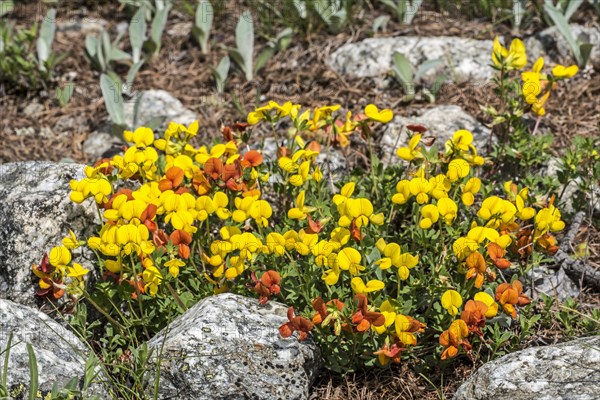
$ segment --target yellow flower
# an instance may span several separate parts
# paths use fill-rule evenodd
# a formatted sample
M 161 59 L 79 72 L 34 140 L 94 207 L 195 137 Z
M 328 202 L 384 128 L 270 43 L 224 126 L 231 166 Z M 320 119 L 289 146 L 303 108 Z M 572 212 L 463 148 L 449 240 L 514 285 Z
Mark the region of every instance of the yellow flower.
M 448 168 L 446 175 L 451 182 L 454 182 L 465 177 L 469 174 L 470 170 L 470 166 L 469 166 L 468 162 L 462 159 L 454 159 L 449 163 Z
M 355 249 L 350 247 L 346 247 L 341 250 L 337 255 L 337 264 L 340 269 L 349 271 L 351 275 L 357 275 L 361 271 L 365 269 L 365 267 L 360 265 L 362 257 L 360 253 Z
M 280 256 L 285 255 L 285 240 L 284 236 L 276 232 L 272 232 L 267 235 L 266 242 L 266 249 L 265 253 L 270 254 L 274 254 Z
M 458 314 L 458 310 L 462 305 L 463 301 L 461 295 L 457 291 L 453 290 L 448 290 L 441 296 L 441 304 L 443 308 L 447 310 L 449 314 L 453 316 Z
M 407 180 L 402 180 L 397 183 L 396 188 L 397 193 L 393 195 L 392 200 L 393 203 L 402 205 L 406 203 L 411 197 L 410 182 Z
M 351 285 L 352 289 L 355 293 L 364 294 L 377 291 L 382 290 L 385 286 L 384 282 L 377 280 L 370 280 L 365 284 L 363 280 L 359 277 L 354 277 L 351 281 Z
M 419 224 L 421 229 L 429 229 L 432 225 L 432 224 L 437 222 L 439 218 L 439 213 L 438 209 L 436 205 L 430 204 L 426 204 L 421 210 L 422 219 Z
M 572 65 L 568 67 L 566 67 L 562 65 L 557 65 L 553 68 L 552 73 L 555 78 L 562 79 L 567 79 L 572 77 L 577 74 L 578 70 L 578 66 L 576 65 Z
M 181 267 L 185 266 L 185 262 L 179 259 L 175 258 L 164 263 L 165 264 L 163 265 L 169 269 L 169 273 L 175 278 L 177 278 L 179 271 Z
M 155 296 L 158 290 L 158 286 L 162 283 L 163 277 L 159 270 L 153 265 L 150 259 L 146 259 L 144 263 L 144 270 L 142 276 L 145 284 L 144 288 L 151 296 Z
M 365 107 L 364 112 L 369 119 L 383 123 L 389 123 L 393 118 L 393 112 L 389 109 L 378 110 L 377 106 L 370 104 Z
M 494 229 L 499 227 L 502 223 L 507 224 L 513 221 L 515 214 L 517 211 L 516 207 L 509 201 L 500 198 L 496 196 L 490 196 L 483 201 L 480 209 L 477 214 L 480 218 L 487 221 L 486 226 Z
M 498 304 L 494 300 L 494 298 L 487 293 L 483 292 L 475 293 L 474 300 L 479 301 L 487 305 L 487 311 L 485 315 L 486 318 L 492 318 L 497 315 L 498 309 Z
M 543 235 L 549 231 L 556 232 L 564 229 L 565 225 L 564 221 L 561 220 L 561 214 L 559 210 L 553 205 L 549 205 L 549 206 L 540 210 L 535 217 L 535 237 L 537 238 Z
M 397 155 L 401 158 L 407 161 L 411 161 L 417 158 L 422 158 L 423 156 L 420 148 L 416 148 L 420 144 L 421 134 L 416 134 L 410 139 L 408 147 L 402 147 L 396 150 Z
M 69 236 L 63 238 L 62 243 L 67 249 L 71 250 L 77 248 L 85 243 L 86 242 L 80 241 L 78 241 L 73 231 L 69 229 Z
M 81 280 L 86 275 L 90 272 L 89 270 L 84 268 L 78 263 L 73 263 L 73 267 L 68 267 L 68 271 L 69 271 L 67 275 L 78 280 Z
M 71 262 L 72 256 L 70 250 L 65 246 L 57 246 L 52 248 L 49 254 L 48 260 L 52 266 L 62 269 Z
M 431 190 L 431 185 L 428 180 L 421 177 L 417 177 L 412 179 L 409 183 L 409 188 L 412 195 L 416 196 L 416 201 L 420 204 L 424 204 L 428 202 L 429 198 L 428 194 Z
M 452 151 L 461 151 L 465 152 L 469 151 L 471 145 L 473 141 L 473 136 L 471 132 L 467 130 L 459 130 L 454 133 L 452 139 L 447 141 L 445 145 L 446 153 L 450 153 Z
M 154 141 L 154 134 L 152 130 L 146 127 L 139 127 L 133 132 L 127 130 L 123 132 L 124 137 L 126 141 L 134 143 L 136 147 L 141 148 L 150 146 Z
M 474 202 L 474 195 L 480 191 L 481 185 L 481 181 L 478 177 L 473 177 L 468 180 L 464 186 L 463 191 L 461 198 L 462 201 L 465 206 L 471 206 Z
M 419 258 L 418 256 L 414 256 L 409 253 L 402 253 L 397 261 L 397 264 L 395 264 L 398 268 L 398 275 L 401 280 L 406 280 L 408 277 L 411 269 L 415 267 L 418 264 Z
M 446 197 L 438 200 L 437 204 L 437 208 L 440 214 L 444 220 L 448 225 L 452 223 L 457 216 L 458 208 L 456 204 L 452 199 Z
M 498 37 L 495 37 L 493 46 L 492 59 L 495 66 L 499 68 L 505 67 L 508 69 L 522 69 L 527 63 L 526 50 L 524 44 L 520 39 L 516 38 L 512 40 L 510 47 L 508 50 L 500 44 Z
M 371 325 L 372 329 L 376 331 L 380 335 L 384 333 L 387 329 L 389 327 L 395 323 L 395 319 L 397 314 L 395 309 L 392 305 L 390 301 L 386 300 L 382 302 L 379 308 L 379 312 L 385 317 L 385 321 L 384 325 L 378 326 Z
M 288 210 L 288 218 L 293 219 L 302 220 L 306 219 L 308 213 L 315 210 L 315 207 L 305 206 L 305 192 L 303 189 L 298 195 L 296 199 L 296 207 Z

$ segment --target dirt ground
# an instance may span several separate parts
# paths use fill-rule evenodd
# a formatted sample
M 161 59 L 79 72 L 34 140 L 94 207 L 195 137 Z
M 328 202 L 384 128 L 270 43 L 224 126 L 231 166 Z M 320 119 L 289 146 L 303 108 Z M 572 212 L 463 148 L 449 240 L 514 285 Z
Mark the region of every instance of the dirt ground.
M 240 111 L 251 111 L 259 97 L 279 101 L 290 100 L 308 106 L 338 103 L 351 110 L 373 103 L 390 108 L 397 114 L 408 115 L 411 111 L 433 106 L 423 100 L 404 105 L 400 100 L 403 94 L 400 85 L 394 85 L 384 92 L 378 90 L 371 79 L 349 81 L 328 68 L 325 61 L 328 55 L 345 43 L 357 41 L 369 36 L 370 21 L 377 15 L 378 10 L 365 10 L 364 15 L 357 15 L 357 25 L 343 33 L 316 32 L 305 39 L 297 34 L 287 50 L 274 56 L 260 73 L 255 82 L 247 83 L 233 65 L 226 92 L 221 98 L 214 96 L 214 84 L 209 66 L 216 65 L 226 51 L 217 47 L 205 57 L 189 35 L 192 18 L 178 6 L 170 15 L 160 56 L 146 64 L 135 80 L 134 90 L 165 89 L 198 115 L 206 139 L 218 137 L 221 124 L 244 120 L 246 116 Z M 102 126 L 108 118 L 98 84 L 99 76 L 84 55 L 85 33 L 77 30 L 57 30 L 54 51 L 70 53 L 56 70 L 55 86 L 61 86 L 68 82 L 75 82 L 77 90 L 70 104 L 63 108 L 59 106 L 53 89 L 34 93 L 12 93 L 6 88 L 0 87 L 0 163 L 27 160 L 71 160 L 79 162 L 94 162 L 82 152 L 82 145 L 90 133 Z M 476 366 L 465 362 L 430 381 L 414 372 L 406 365 L 344 376 L 323 373 L 318 379 L 311 399 L 428 399 L 451 398 L 458 385 Z M 590 75 L 579 75 L 569 83 L 568 88 L 562 87 L 547 107 L 548 117 L 542 122 L 554 136 L 554 153 L 569 145 L 574 135 L 597 136 L 600 128 L 600 80 L 597 73 Z M 491 40 L 496 34 L 510 34 L 510 27 L 501 24 L 493 25 L 488 21 L 448 16 L 425 10 L 417 16 L 411 26 L 402 26 L 391 21 L 385 34 L 378 36 L 421 35 L 449 35 Z M 482 122 L 488 122 L 481 109 L 485 99 L 491 96 L 490 89 L 463 84 L 446 86 L 434 105 L 459 104 Z M 68 1 L 60 4 L 58 14 L 67 14 L 70 21 L 98 18 L 109 20 L 113 31 L 118 22 L 128 21 L 128 17 L 116 2 L 102 2 L 102 7 L 80 14 Z M 37 3 L 25 5 L 22 13 L 11 16 L 21 27 L 32 23 L 32 14 L 40 20 L 44 13 L 36 12 Z M 225 45 L 233 45 L 234 21 L 218 28 L 217 41 Z M 596 260 L 600 259 L 600 234 L 590 226 L 591 250 Z M 30 114 L 25 113 L 26 107 L 35 103 L 40 104 L 39 110 Z M 574 20 L 584 21 L 598 17 L 579 13 Z M 128 66 L 123 64 L 118 71 L 125 75 Z M 597 300 L 597 295 L 590 294 L 588 303 Z M 259 40 L 256 55 L 266 40 Z M 234 106 L 233 98 L 238 100 L 242 110 Z M 520 34 L 530 34 L 535 25 Z M 34 128 L 24 135 L 23 128 Z

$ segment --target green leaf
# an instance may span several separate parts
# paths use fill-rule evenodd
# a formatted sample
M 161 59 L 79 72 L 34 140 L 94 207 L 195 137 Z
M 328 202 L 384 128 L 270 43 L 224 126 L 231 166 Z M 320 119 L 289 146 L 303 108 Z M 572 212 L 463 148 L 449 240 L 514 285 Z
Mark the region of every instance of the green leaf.
M 27 349 L 29 361 L 30 379 L 28 400 L 34 400 L 36 399 L 39 386 L 38 379 L 38 370 L 36 358 L 31 344 L 27 342 Z
M 237 49 L 236 49 L 243 64 L 240 66 L 244 72 L 247 81 L 252 81 L 253 77 L 253 71 L 252 67 L 254 47 L 254 38 L 253 19 L 251 13 L 247 10 L 242 13 L 236 28 L 236 43 Z
M 118 61 L 129 60 L 132 58 L 131 55 L 123 51 L 116 47 L 111 47 L 111 48 L 108 54 L 108 60 L 111 61 Z
M 405 24 L 411 24 L 419 9 L 422 3 L 422 0 L 412 0 L 411 4 L 410 4 L 404 0 L 399 0 L 399 3 L 405 4 L 405 1 L 407 7 L 406 7 L 402 21 Z
M 558 30 L 565 39 L 569 45 L 574 55 L 578 65 L 582 68 L 585 67 L 585 64 L 582 56 L 580 47 L 569 26 L 567 18 L 556 8 L 547 2 L 544 6 L 545 13 L 552 19 Z
M 156 46 L 152 54 L 156 54 L 160 51 L 161 45 L 161 41 L 162 35 L 168 19 L 168 15 L 170 11 L 171 7 L 171 3 L 169 1 L 163 8 L 157 11 L 152 22 L 151 29 L 151 40 Z
M 143 45 L 146 39 L 146 32 L 145 7 L 142 5 L 134 15 L 131 20 L 129 27 L 130 42 L 132 49 L 132 57 L 134 63 L 138 63 L 141 58 Z
M 525 15 L 526 11 L 527 0 L 513 0 L 513 7 L 512 11 L 513 19 L 513 24 L 514 28 L 518 30 L 522 22 L 523 16 Z
M 56 96 L 61 106 L 62 107 L 66 106 L 69 102 L 74 92 L 75 87 L 75 83 L 70 82 L 65 84 L 63 88 L 57 88 Z
M 134 79 L 138 72 L 145 62 L 145 60 L 140 60 L 129 68 L 126 79 L 126 84 L 127 94 L 130 96 L 133 85 Z
M 587 63 L 590 57 L 592 49 L 594 45 L 590 43 L 584 43 L 579 46 L 581 58 L 582 58 L 582 64 L 584 67 Z
M 258 73 L 260 69 L 264 67 L 270 58 L 274 55 L 275 51 L 274 47 L 267 46 L 258 56 L 256 60 L 254 71 L 256 73 Z
M 85 41 L 85 43 L 86 51 L 90 58 L 95 58 L 97 51 L 98 44 L 98 40 L 95 36 L 87 35 Z
M 102 74 L 100 78 L 100 84 L 106 107 L 112 122 L 118 125 L 123 125 L 125 124 L 123 99 L 121 93 L 121 81 L 114 77 L 112 78 L 106 74 Z
M 393 59 L 394 63 L 392 69 L 395 74 L 397 79 L 402 86 L 408 98 L 414 97 L 415 92 L 412 66 L 406 57 L 402 53 L 394 52 Z
M 214 79 L 215 79 L 216 88 L 218 93 L 222 93 L 224 90 L 226 80 L 229 72 L 230 66 L 230 60 L 228 56 L 224 56 L 220 61 L 216 68 L 211 67 Z
M 381 15 L 374 20 L 372 25 L 372 29 L 375 33 L 376 32 L 380 31 L 385 32 L 387 31 L 387 25 L 390 21 L 390 17 L 387 15 Z
M 427 60 L 422 63 L 419 67 L 414 77 L 414 81 L 417 81 L 422 77 L 430 70 L 438 66 L 443 64 L 443 61 L 440 59 L 433 59 L 431 60 Z
M 2 375 L 0 377 L 0 383 L 3 387 L 7 388 L 7 381 L 8 367 L 12 343 L 13 333 L 11 332 L 8 337 L 6 348 L 4 351 L 5 353 L 5 357 L 3 371 Z
M 195 14 L 195 18 L 194 35 L 200 46 L 203 54 L 208 54 L 208 42 L 213 22 L 213 8 L 209 0 L 200 0 L 197 6 Z

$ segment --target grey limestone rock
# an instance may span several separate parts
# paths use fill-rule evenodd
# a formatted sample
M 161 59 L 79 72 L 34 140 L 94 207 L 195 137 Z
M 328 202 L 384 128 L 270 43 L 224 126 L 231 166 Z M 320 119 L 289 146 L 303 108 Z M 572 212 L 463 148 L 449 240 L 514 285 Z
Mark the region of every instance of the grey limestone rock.
M 417 68 L 425 62 L 438 59 L 442 61 L 441 65 L 427 72 L 424 77 L 437 76 L 443 72 L 450 81 L 455 80 L 461 82 L 472 80 L 487 81 L 493 74 L 493 70 L 489 67 L 492 48 L 492 41 L 455 37 L 427 37 L 403 36 L 384 38 L 369 38 L 357 43 L 349 43 L 337 49 L 330 57 L 328 61 L 331 68 L 339 73 L 353 78 L 374 77 L 381 77 L 392 69 L 394 52 L 399 52 L 405 55 L 413 66 Z
M 147 125 L 157 117 L 161 118 L 160 129 L 165 129 L 169 122 L 173 121 L 181 124 L 188 125 L 198 118 L 191 110 L 186 109 L 181 102 L 166 91 L 162 90 L 148 90 L 135 93 L 132 99 L 124 104 L 125 121 L 129 126 L 134 128 Z M 136 103 L 138 103 L 137 108 L 138 112 L 137 116 L 135 115 L 136 107 Z
M 61 390 L 72 378 L 83 379 L 85 370 L 86 357 L 86 348 L 76 336 L 43 313 L 23 305 L 18 304 L 8 300 L 0 299 L 0 351 L 7 349 L 9 335 L 12 339 L 8 363 L 7 385 L 12 399 L 27 398 L 28 389 L 30 382 L 29 358 L 26 344 L 31 344 L 35 355 L 38 369 L 39 388 L 43 396 L 52 390 L 54 383 Z M 91 387 L 91 393 L 98 394 L 103 393 L 102 388 L 96 384 Z M 5 353 L 0 358 L 0 370 L 4 369 Z
M 35 291 L 36 283 L 31 271 L 32 264 L 39 264 L 44 253 L 60 243 L 63 237 L 68 235 L 69 229 L 73 230 L 78 237 L 89 236 L 94 228 L 94 222 L 97 217 L 93 201 L 89 200 L 80 205 L 73 203 L 69 198 L 70 191 L 69 183 L 70 179 L 81 179 L 83 175 L 83 166 L 78 164 L 64 164 L 48 162 L 19 162 L 0 165 L 0 298 L 5 298 L 21 304 L 36 305 Z M 92 265 L 83 259 L 77 260 L 89 269 Z
M 479 400 L 496 399 L 527 400 L 597 400 L 600 393 L 600 336 L 594 336 L 554 345 L 530 348 L 506 355 L 498 359 L 485 364 L 460 386 L 455 395 L 454 400 Z
M 262 306 L 254 299 L 231 294 L 223 294 L 207 298 L 199 302 L 171 324 L 167 332 L 162 331 L 148 342 L 148 346 L 155 349 L 155 356 L 163 347 L 159 395 L 164 399 L 307 399 L 310 385 L 315 378 L 320 366 L 320 355 L 314 342 L 309 339 L 300 343 L 295 336 L 285 339 L 279 335 L 278 327 L 287 322 L 287 306 L 271 301 Z

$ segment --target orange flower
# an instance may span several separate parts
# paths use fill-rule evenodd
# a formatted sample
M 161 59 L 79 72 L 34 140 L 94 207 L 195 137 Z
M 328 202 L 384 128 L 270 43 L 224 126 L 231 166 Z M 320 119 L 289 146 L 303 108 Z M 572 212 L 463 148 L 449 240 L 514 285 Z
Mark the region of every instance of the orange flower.
M 205 195 L 211 192 L 212 188 L 205 175 L 202 171 L 197 171 L 194 175 L 192 179 L 192 183 L 196 192 L 200 195 Z
M 182 183 L 185 175 L 184 170 L 176 166 L 173 166 L 167 170 L 165 178 L 159 182 L 159 188 L 161 191 L 174 190 Z
M 489 256 L 494 264 L 500 269 L 505 269 L 509 268 L 511 264 L 509 260 L 505 259 L 504 256 L 505 250 L 500 246 L 496 243 L 490 242 L 487 247 L 487 251 Z
M 453 321 L 449 328 L 440 335 L 439 341 L 440 345 L 444 346 L 445 348 L 441 356 L 442 360 L 449 358 L 455 357 L 458 353 L 461 347 L 466 351 L 470 351 L 471 346 L 467 339 L 469 334 L 469 331 L 466 323 L 461 319 Z
M 370 329 L 371 325 L 376 326 L 381 326 L 385 324 L 385 316 L 378 312 L 369 311 L 367 307 L 368 303 L 366 296 L 363 294 L 357 294 L 354 298 L 358 300 L 358 310 L 352 317 L 352 323 L 357 324 L 356 330 L 360 332 L 364 332 Z
M 510 315 L 514 319 L 516 319 L 517 313 L 515 306 L 523 306 L 529 304 L 531 301 L 526 295 L 522 294 L 523 287 L 520 281 L 516 280 L 512 284 L 506 283 L 500 284 L 496 290 L 495 298 L 502 306 L 505 312 Z
M 469 300 L 465 305 L 463 312 L 461 314 L 461 318 L 468 326 L 470 331 L 475 333 L 482 338 L 483 335 L 480 329 L 482 327 L 485 325 L 485 316 L 488 310 L 488 306 L 484 303 L 479 301 Z
M 183 230 L 176 230 L 168 237 L 173 244 L 178 246 L 178 253 L 180 257 L 184 259 L 188 259 L 190 255 L 190 250 L 189 245 L 192 241 L 191 235 L 187 232 Z
M 475 277 L 475 281 L 474 286 L 479 289 L 483 285 L 484 279 L 484 275 L 487 269 L 487 267 L 483 255 L 477 251 L 475 251 L 468 256 L 466 260 L 466 264 L 469 269 L 466 274 L 466 278 L 469 279 Z
M 373 354 L 378 356 L 378 359 L 381 365 L 386 365 L 391 361 L 395 363 L 400 363 L 401 359 L 401 352 L 407 349 L 399 346 L 400 343 L 395 343 L 390 346 L 385 343 L 381 349 L 373 353 Z
M 263 157 L 262 156 L 258 151 L 254 150 L 250 150 L 244 154 L 243 159 L 242 165 L 246 167 L 247 166 L 255 167 L 260 165 L 263 161 Z
M 252 272 L 251 277 L 255 285 L 253 290 L 259 294 L 259 300 L 260 304 L 265 304 L 269 299 L 270 295 L 275 295 L 280 293 L 280 288 L 279 284 L 281 280 L 281 278 L 278 272 L 271 270 L 269 270 L 262 274 L 260 281 L 257 279 L 255 274 L 256 273 Z
M 280 335 L 284 338 L 290 337 L 294 331 L 298 331 L 298 336 L 301 341 L 305 340 L 308 336 L 308 332 L 313 328 L 313 323 L 309 320 L 303 317 L 299 316 L 294 316 L 294 307 L 289 307 L 287 315 L 289 322 L 279 327 Z
M 327 306 L 331 306 L 335 305 L 338 311 L 341 312 L 345 304 L 338 299 L 329 300 L 326 304 L 322 298 L 318 297 L 312 303 L 313 308 L 318 312 L 312 317 L 312 322 L 317 325 L 322 323 L 330 313 L 327 309 Z

